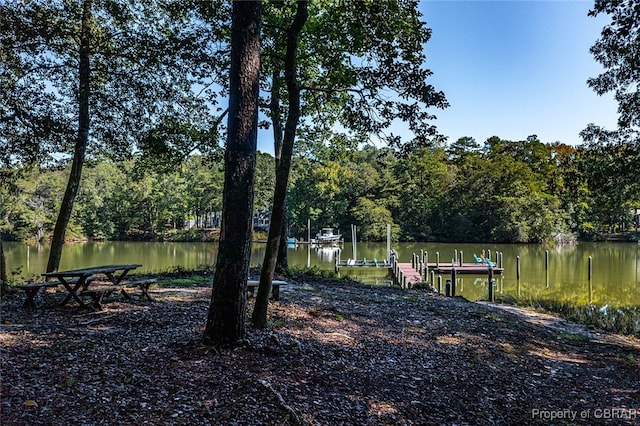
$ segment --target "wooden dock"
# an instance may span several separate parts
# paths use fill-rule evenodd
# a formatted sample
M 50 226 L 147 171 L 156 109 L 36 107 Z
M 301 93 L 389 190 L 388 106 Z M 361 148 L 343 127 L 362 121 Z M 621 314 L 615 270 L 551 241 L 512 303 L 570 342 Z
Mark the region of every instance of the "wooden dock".
M 424 268 L 416 267 L 414 263 L 406 263 L 396 262 L 390 267 L 393 282 L 403 288 L 411 288 L 415 285 L 430 282 L 431 278 L 429 277 L 432 273 L 440 275 L 442 274 L 447 275 L 459 274 L 482 275 L 489 275 L 489 266 L 486 264 L 470 263 L 457 264 L 447 263 L 431 263 L 427 264 L 427 272 Z M 494 267 L 490 269 L 494 275 L 500 275 L 504 272 L 503 268 Z M 431 285 L 436 284 L 432 282 Z
M 419 284 L 424 282 L 422 275 L 417 271 L 411 263 L 407 263 L 395 262 L 391 269 L 392 276 L 393 282 L 399 285 L 403 288 L 412 288 L 415 284 Z

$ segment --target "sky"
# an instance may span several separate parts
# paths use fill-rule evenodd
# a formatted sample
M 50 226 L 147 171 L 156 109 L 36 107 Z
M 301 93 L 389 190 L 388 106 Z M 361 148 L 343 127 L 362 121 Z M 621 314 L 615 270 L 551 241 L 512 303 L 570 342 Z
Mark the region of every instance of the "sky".
M 425 67 L 434 72 L 429 82 L 444 93 L 451 106 L 445 110 L 431 109 L 438 119 L 433 122 L 451 144 L 461 137 L 472 137 L 481 144 L 494 135 L 506 140 L 520 141 L 534 134 L 544 143 L 560 142 L 572 145 L 582 144 L 579 134 L 590 122 L 611 129 L 616 128 L 617 106 L 611 94 L 599 96 L 587 85 L 588 78 L 598 76 L 603 70 L 588 50 L 599 38 L 602 28 L 608 23 L 607 16 L 589 17 L 588 12 L 594 0 L 505 0 L 491 1 L 469 0 L 420 0 L 419 8 L 428 27 L 432 30 L 431 39 L 423 46 L 426 57 Z M 273 138 L 270 130 L 259 130 L 258 150 L 273 153 Z M 396 124 L 391 131 L 408 139 L 412 135 L 400 124 Z
M 586 15 L 594 1 L 470 1 L 422 0 L 419 7 L 427 26 L 432 29 L 432 37 L 424 47 L 427 58 L 425 66 L 433 72 L 431 83 L 445 94 L 451 106 L 445 110 L 432 110 L 438 117 L 435 123 L 441 133 L 448 137 L 449 144 L 464 136 L 474 137 L 480 144 L 493 135 L 508 140 L 523 140 L 535 133 L 543 143 L 561 142 L 573 145 L 582 143 L 579 134 L 590 122 L 611 129 L 616 128 L 617 106 L 612 95 L 598 96 L 586 83 L 588 78 L 597 76 L 603 69 L 593 58 L 589 50 L 598 38 L 602 29 L 608 22 L 606 16 L 590 17 Z

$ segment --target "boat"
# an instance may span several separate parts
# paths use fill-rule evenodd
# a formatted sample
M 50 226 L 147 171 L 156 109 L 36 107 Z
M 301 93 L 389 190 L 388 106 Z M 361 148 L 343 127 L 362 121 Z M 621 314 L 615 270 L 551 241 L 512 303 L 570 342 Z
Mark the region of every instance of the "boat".
M 334 231 L 334 228 L 322 228 L 321 232 L 316 235 L 316 243 L 322 245 L 336 245 L 342 242 L 342 235 L 338 232 Z

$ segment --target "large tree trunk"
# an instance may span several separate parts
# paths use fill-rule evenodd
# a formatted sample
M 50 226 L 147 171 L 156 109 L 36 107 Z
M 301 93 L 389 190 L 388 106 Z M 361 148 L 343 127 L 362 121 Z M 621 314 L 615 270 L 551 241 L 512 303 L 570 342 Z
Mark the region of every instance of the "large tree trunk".
M 267 321 L 267 314 L 268 300 L 271 289 L 280 242 L 283 220 L 285 220 L 286 194 L 295 136 L 300 115 L 300 91 L 296 76 L 296 59 L 299 36 L 308 16 L 308 0 L 302 0 L 297 3 L 296 15 L 292 24 L 287 31 L 287 44 L 285 58 L 285 78 L 287 86 L 289 105 L 280 160 L 276 172 L 276 179 L 271 219 L 268 238 L 258 291 L 252 316 L 252 323 L 254 327 L 261 328 L 265 326 Z
M 233 6 L 231 37 L 231 55 L 228 136 L 225 157 L 225 179 L 223 193 L 222 225 L 211 301 L 206 326 L 203 337 L 203 344 L 224 345 L 237 343 L 245 337 L 246 289 L 251 250 L 253 195 L 256 161 L 260 57 L 260 41 L 261 3 L 257 1 L 234 1 Z
M 47 267 L 47 272 L 57 271 L 60 263 L 66 230 L 69 222 L 80 183 L 82 170 L 88 139 L 90 124 L 89 106 L 90 86 L 90 23 L 92 11 L 92 0 L 84 0 L 83 9 L 79 56 L 79 107 L 78 130 L 71 171 L 54 230 Z

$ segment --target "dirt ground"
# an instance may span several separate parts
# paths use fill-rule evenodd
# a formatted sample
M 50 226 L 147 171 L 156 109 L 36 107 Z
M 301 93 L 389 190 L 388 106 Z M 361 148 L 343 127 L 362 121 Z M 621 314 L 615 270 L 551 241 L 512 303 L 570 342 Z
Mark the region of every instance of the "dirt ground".
M 308 278 L 292 281 L 281 292 L 280 302 L 271 302 L 269 328 L 260 331 L 249 328 L 246 344 L 230 349 L 219 350 L 199 345 L 210 299 L 210 287 L 151 289 L 155 302 L 130 302 L 112 299 L 101 312 L 80 311 L 72 307 L 52 309 L 49 295 L 35 311 L 21 310 L 21 293 L 2 302 L 0 344 L 2 391 L 0 425 L 477 425 L 640 424 L 640 343 L 637 339 L 599 332 L 554 318 L 517 309 L 446 298 L 430 291 L 367 286 L 352 282 Z

